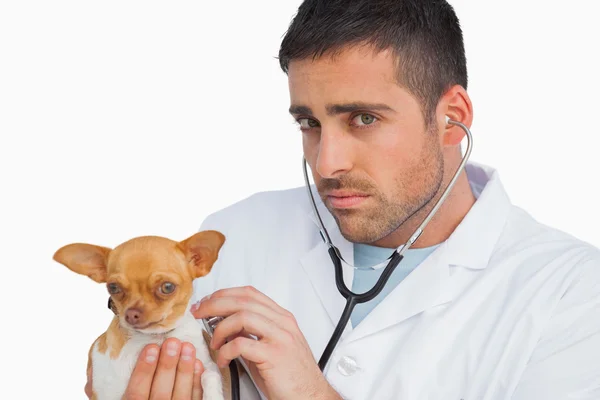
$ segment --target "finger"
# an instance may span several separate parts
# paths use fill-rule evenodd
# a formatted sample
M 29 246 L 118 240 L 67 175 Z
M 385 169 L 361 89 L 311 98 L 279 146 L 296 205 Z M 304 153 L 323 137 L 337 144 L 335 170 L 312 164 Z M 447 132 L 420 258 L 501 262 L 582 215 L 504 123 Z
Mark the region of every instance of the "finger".
M 233 297 L 246 298 L 251 299 L 265 306 L 270 308 L 275 312 L 285 314 L 287 311 L 280 306 L 271 298 L 252 286 L 245 286 L 241 287 L 237 287 L 222 289 L 215 292 L 206 298 L 207 300 L 216 298 Z
M 257 335 L 252 334 L 244 329 L 244 330 L 233 335 L 227 336 L 226 341 L 231 341 L 238 337 L 244 337 L 249 338 L 255 340 L 256 340 L 260 339 L 255 336 Z M 216 349 L 214 348 L 211 346 L 212 349 Z
M 189 343 L 183 343 L 181 347 L 181 351 L 176 371 L 177 371 L 175 379 L 175 385 L 173 393 L 172 400 L 189 400 L 192 396 L 192 392 L 194 376 L 194 366 L 196 358 L 196 351 L 194 346 Z
M 153 344 L 145 347 L 141 352 L 135 367 L 131 375 L 128 386 L 125 392 L 123 399 L 136 398 L 148 398 L 150 393 L 153 377 L 156 369 L 159 352 L 159 347 Z
M 179 360 L 181 345 L 180 341 L 174 338 L 169 338 L 162 345 L 154 379 L 150 395 L 150 400 L 168 398 L 170 399 L 173 392 L 177 365 Z
M 267 319 L 281 325 L 285 324 L 284 316 L 271 308 L 266 306 L 247 297 L 226 297 L 212 298 L 202 302 L 194 313 L 194 318 L 199 319 L 206 318 L 210 316 L 216 317 L 220 316 L 227 317 L 235 313 L 242 311 L 246 311 L 261 315 Z M 222 320 L 219 324 L 223 322 Z
M 265 318 L 264 316 L 247 311 L 241 311 L 227 317 L 218 324 L 215 329 L 210 344 L 211 349 L 219 349 L 228 340 L 234 336 L 242 336 L 243 333 L 249 333 L 257 337 L 259 340 L 264 338 L 268 341 L 276 341 L 279 339 L 283 340 L 286 333 L 271 321 Z
M 265 344 L 255 340 L 242 337 L 238 337 L 232 341 L 227 343 L 220 348 L 216 361 L 219 368 L 224 368 L 233 360 L 239 357 L 243 357 L 244 359 L 254 363 L 261 364 L 266 362 L 270 358 L 268 348 Z
M 199 360 L 195 360 L 194 369 L 193 383 L 192 396 L 192 400 L 202 400 L 203 395 L 203 391 L 201 383 L 201 376 L 204 371 L 204 368 L 202 364 Z

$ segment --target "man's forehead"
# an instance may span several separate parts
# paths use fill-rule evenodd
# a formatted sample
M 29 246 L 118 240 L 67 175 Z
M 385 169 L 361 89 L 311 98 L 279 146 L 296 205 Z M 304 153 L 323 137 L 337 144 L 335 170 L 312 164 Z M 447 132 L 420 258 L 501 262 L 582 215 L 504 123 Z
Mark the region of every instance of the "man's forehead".
M 368 105 L 367 109 L 383 111 L 391 111 L 391 106 L 405 90 L 398 85 L 394 63 L 383 57 L 377 58 L 372 57 L 360 58 L 353 54 L 345 56 L 320 58 L 316 60 L 296 60 L 291 63 L 288 73 L 290 96 L 290 113 L 295 114 L 302 114 L 311 115 L 315 112 L 325 111 L 330 115 L 346 112 L 361 108 L 360 105 Z
M 381 78 L 389 77 L 395 80 L 397 72 L 396 68 L 397 64 L 397 56 L 390 50 L 374 50 L 373 48 L 364 46 L 354 46 L 339 50 L 326 52 L 318 57 L 307 57 L 300 59 L 291 60 L 288 67 L 288 77 L 292 80 L 298 80 L 317 79 L 322 76 L 346 76 L 351 77 L 355 75 L 360 75 L 365 73 L 376 74 Z
M 330 92 L 334 90 L 338 92 L 343 90 L 359 92 L 351 96 L 355 96 L 362 92 L 366 95 L 374 89 L 379 91 L 387 89 L 392 85 L 397 86 L 398 80 L 396 59 L 389 51 L 375 52 L 366 52 L 360 48 L 351 48 L 331 55 L 327 53 L 314 59 L 312 57 L 290 61 L 288 72 L 289 89 L 292 95 L 307 90 L 320 90 Z M 355 98 L 351 101 L 360 100 Z

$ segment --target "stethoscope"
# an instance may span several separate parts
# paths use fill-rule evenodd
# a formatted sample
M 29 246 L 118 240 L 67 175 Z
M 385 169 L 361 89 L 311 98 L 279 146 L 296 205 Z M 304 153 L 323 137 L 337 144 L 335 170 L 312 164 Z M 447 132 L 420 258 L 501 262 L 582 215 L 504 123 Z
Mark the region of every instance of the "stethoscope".
M 473 141 L 471 133 L 468 127 L 461 123 L 450 119 L 446 115 L 446 123 L 461 127 L 465 131 L 468 141 L 465 153 L 460 164 L 448 185 L 430 212 L 409 238 L 406 243 L 395 249 L 377 282 L 370 290 L 360 294 L 352 292 L 345 283 L 343 278 L 342 261 L 353 268 L 357 268 L 346 261 L 339 250 L 333 243 L 318 211 L 315 199 L 312 192 L 307 169 L 307 162 L 303 157 L 303 170 L 305 183 L 312 208 L 318 222 L 322 239 L 328 247 L 328 251 L 335 270 L 335 281 L 338 290 L 346 300 L 345 306 L 332 335 L 318 363 L 320 370 L 324 370 L 350 319 L 353 310 L 356 305 L 370 301 L 382 291 L 392 273 L 403 258 L 403 254 L 413 245 L 423 232 L 427 225 L 439 209 L 455 185 L 471 154 Z M 234 359 L 230 364 L 232 396 L 232 400 L 239 400 L 239 381 Z M 205 327 L 211 336 L 215 326 L 223 317 L 216 317 L 203 320 Z

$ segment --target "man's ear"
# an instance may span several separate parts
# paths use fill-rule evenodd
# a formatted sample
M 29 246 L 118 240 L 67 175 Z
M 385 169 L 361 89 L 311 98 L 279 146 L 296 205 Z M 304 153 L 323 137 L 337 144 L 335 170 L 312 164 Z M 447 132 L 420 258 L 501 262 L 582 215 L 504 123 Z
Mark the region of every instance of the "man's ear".
M 216 261 L 220 250 L 225 241 L 225 236 L 220 232 L 212 230 L 207 230 L 199 232 L 184 240 L 178 243 L 178 245 L 185 255 L 187 260 L 191 265 L 194 278 L 205 276 L 211 271 L 213 265 Z
M 89 244 L 80 243 L 73 243 L 60 248 L 54 255 L 52 259 L 64 265 L 71 270 L 79 274 L 87 276 L 98 283 L 102 283 L 106 282 L 108 257 L 112 249 L 108 248 Z

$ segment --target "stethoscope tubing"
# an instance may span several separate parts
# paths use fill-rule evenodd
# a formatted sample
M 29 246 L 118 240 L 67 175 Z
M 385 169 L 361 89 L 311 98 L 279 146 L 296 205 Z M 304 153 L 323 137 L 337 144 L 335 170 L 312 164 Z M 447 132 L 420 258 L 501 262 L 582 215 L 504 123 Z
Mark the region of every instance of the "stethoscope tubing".
M 395 251 L 375 285 L 368 291 L 361 294 L 357 294 L 348 289 L 343 280 L 343 274 L 341 261 L 334 249 L 330 247 L 329 253 L 335 268 L 336 285 L 341 294 L 345 297 L 346 301 L 345 307 L 333 333 L 318 363 L 320 370 L 323 371 L 343 333 L 345 327 L 350 319 L 354 307 L 358 304 L 370 301 L 378 295 L 383 289 L 396 267 L 404 257 Z
M 346 300 L 345 306 L 339 320 L 329 341 L 326 346 L 318 363 L 320 370 L 324 370 L 336 347 L 351 316 L 354 307 L 358 304 L 370 301 L 381 293 L 391 275 L 403 258 L 403 253 L 409 249 L 420 236 L 429 222 L 437 212 L 455 185 L 460 174 L 464 169 L 472 151 L 473 139 L 469 128 L 460 122 L 451 120 L 446 116 L 446 122 L 461 127 L 465 132 L 468 140 L 467 149 L 455 173 L 442 194 L 430 212 L 413 233 L 405 244 L 394 250 L 384 270 L 375 285 L 368 291 L 361 294 L 354 293 L 348 288 L 343 279 L 342 256 L 338 249 L 333 244 L 320 215 L 310 186 L 306 160 L 303 156 L 303 172 L 311 206 L 319 224 L 321 237 L 328 247 L 328 251 L 335 269 L 335 280 L 337 289 Z

